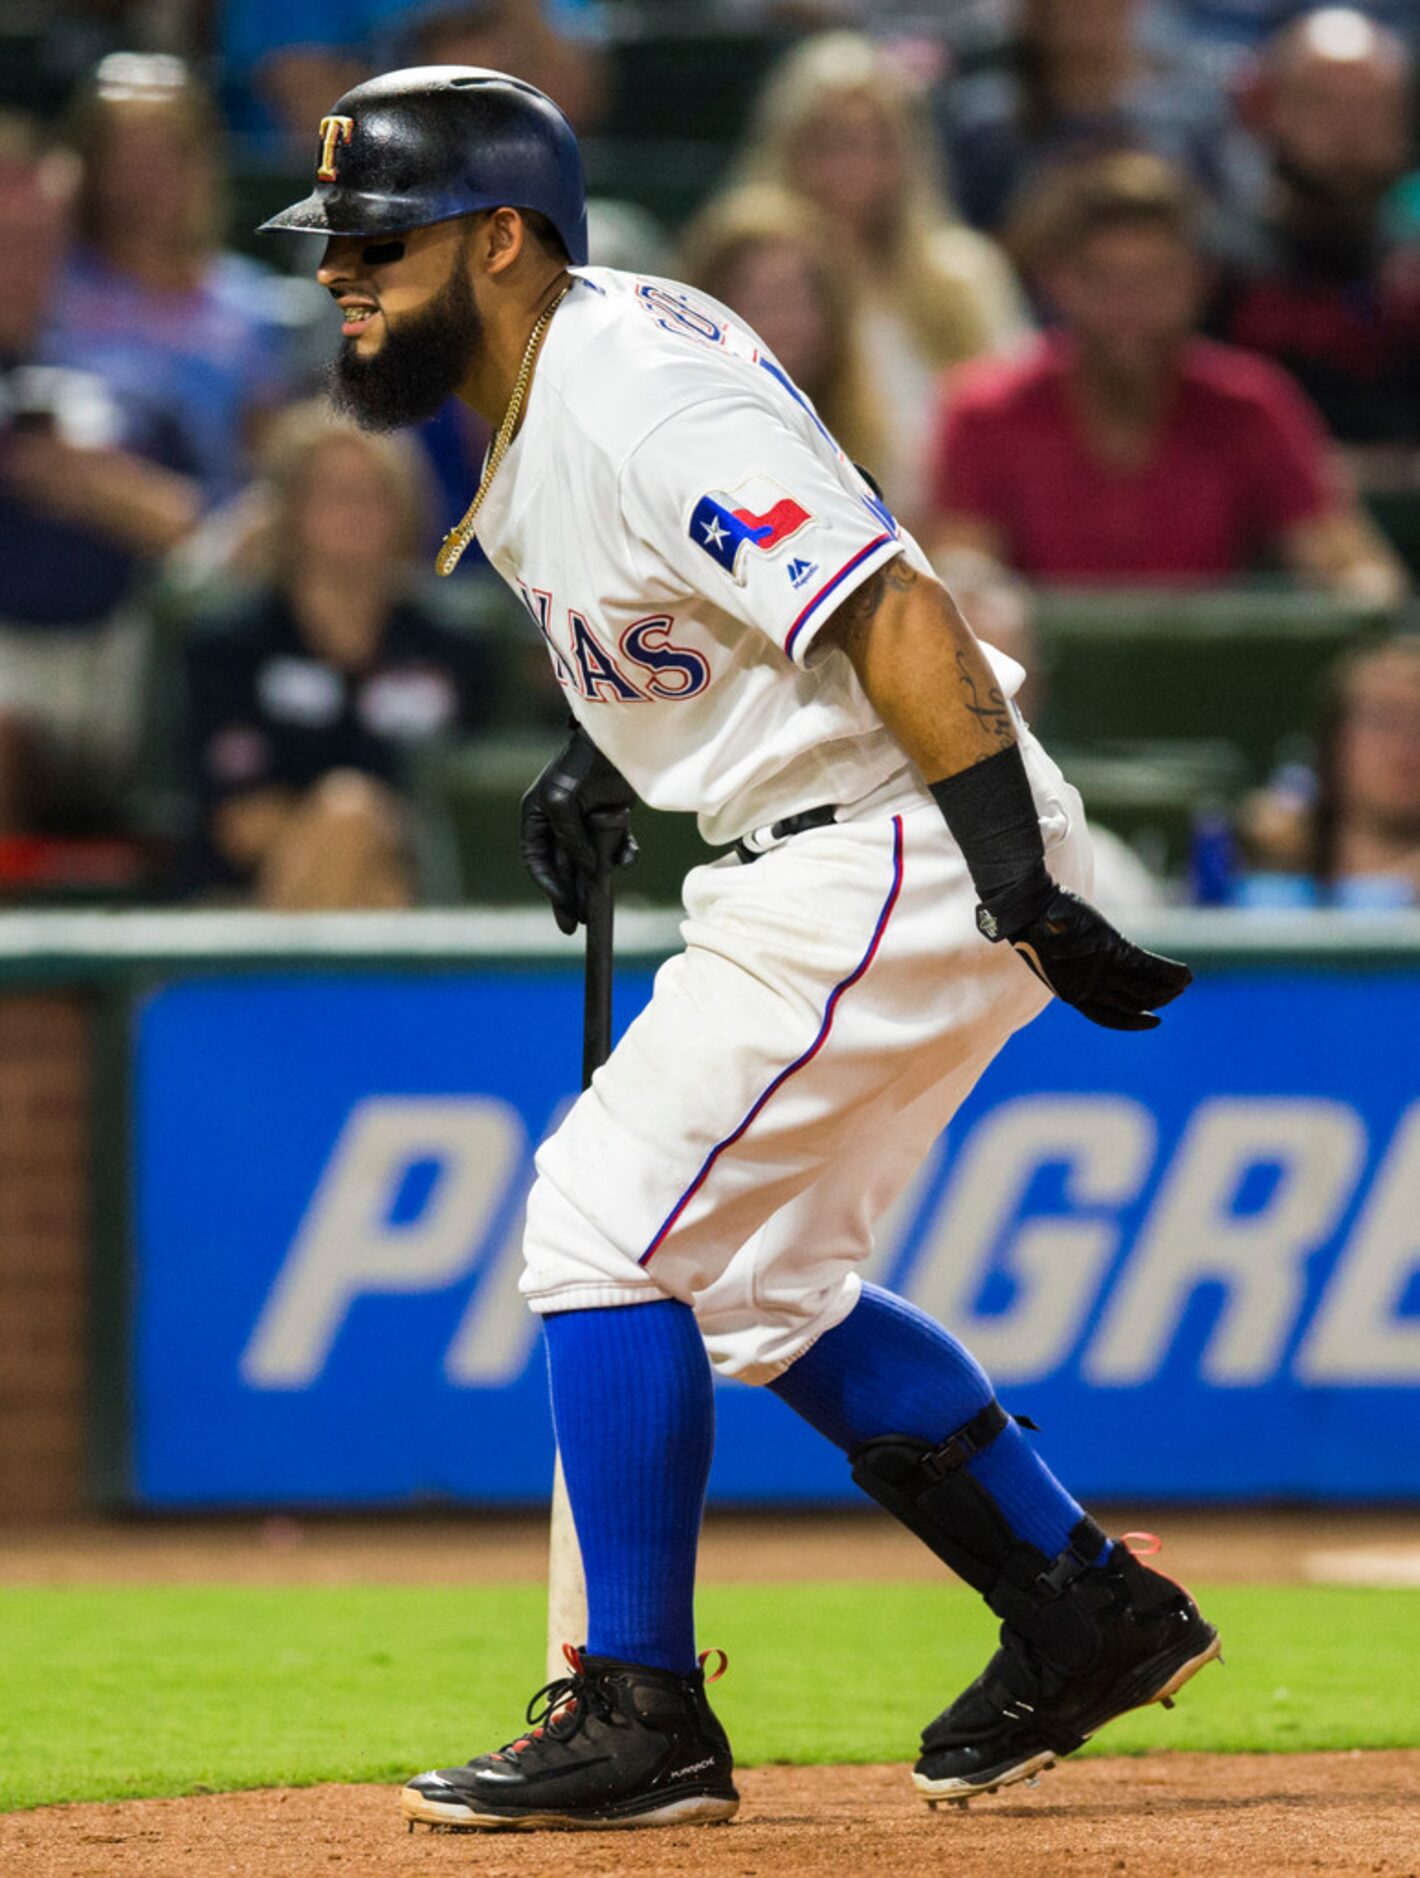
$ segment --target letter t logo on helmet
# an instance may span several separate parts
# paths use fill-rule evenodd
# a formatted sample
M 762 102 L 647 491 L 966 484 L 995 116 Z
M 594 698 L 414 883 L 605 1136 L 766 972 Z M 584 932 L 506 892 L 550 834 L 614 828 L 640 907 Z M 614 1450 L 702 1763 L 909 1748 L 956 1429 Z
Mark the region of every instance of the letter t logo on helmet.
M 318 133 L 321 140 L 321 160 L 316 173 L 318 180 L 330 182 L 337 179 L 335 158 L 337 148 L 341 143 L 348 144 L 352 141 L 355 127 L 353 119 L 347 116 L 326 116 L 321 119 Z

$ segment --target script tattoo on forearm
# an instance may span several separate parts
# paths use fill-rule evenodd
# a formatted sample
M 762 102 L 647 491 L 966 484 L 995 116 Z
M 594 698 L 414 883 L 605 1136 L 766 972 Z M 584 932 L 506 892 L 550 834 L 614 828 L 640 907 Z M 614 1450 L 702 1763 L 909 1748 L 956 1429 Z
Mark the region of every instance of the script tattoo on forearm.
M 956 665 L 961 684 L 969 699 L 965 708 L 1002 747 L 1010 746 L 1015 740 L 1009 705 L 998 688 L 993 685 L 987 690 L 984 701 L 963 649 L 956 652 Z

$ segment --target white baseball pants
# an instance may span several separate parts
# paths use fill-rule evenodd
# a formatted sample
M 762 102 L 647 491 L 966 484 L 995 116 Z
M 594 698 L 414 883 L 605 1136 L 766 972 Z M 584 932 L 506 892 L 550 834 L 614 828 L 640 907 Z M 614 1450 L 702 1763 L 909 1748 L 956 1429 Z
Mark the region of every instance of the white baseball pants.
M 1049 995 L 1009 945 L 987 943 L 975 928 L 976 895 L 962 856 L 926 789 L 905 777 L 901 798 L 855 818 L 791 837 L 749 866 L 730 855 L 692 871 L 685 882 L 685 950 L 659 969 L 651 1000 L 537 1158 L 538 1177 L 528 1202 L 523 1292 L 538 1313 L 676 1298 L 693 1306 L 716 1371 L 758 1384 L 772 1380 L 851 1310 L 860 1290 L 854 1268 L 873 1252 L 873 1229 L 1006 1039 L 1042 1009 Z M 1051 872 L 1063 885 L 1089 893 L 1090 849 L 1079 796 L 1030 734 L 1021 737 Z

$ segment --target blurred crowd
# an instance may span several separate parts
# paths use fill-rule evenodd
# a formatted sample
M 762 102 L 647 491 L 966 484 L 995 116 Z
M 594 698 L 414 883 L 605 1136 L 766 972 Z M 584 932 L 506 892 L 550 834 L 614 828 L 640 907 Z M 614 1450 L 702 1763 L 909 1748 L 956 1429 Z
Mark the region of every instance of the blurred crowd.
M 321 395 L 336 326 L 306 243 L 258 251 L 233 202 L 282 201 L 307 165 L 314 126 L 347 87 L 391 64 L 450 62 L 509 69 L 551 92 L 586 139 L 594 186 L 635 124 L 618 97 L 619 47 L 662 33 L 683 58 L 697 33 L 766 46 L 766 67 L 691 214 L 672 225 L 624 187 L 592 204 L 592 262 L 673 276 L 715 296 L 755 329 L 921 542 L 983 636 L 1025 654 L 1053 742 L 1070 747 L 1072 724 L 1047 704 L 1052 594 L 1107 591 L 1155 608 L 1234 589 L 1300 591 L 1334 628 L 1339 655 L 1271 755 L 1273 773 L 1244 774 L 1190 879 L 1200 898 L 1272 905 L 1420 905 L 1420 644 L 1411 611 L 1420 551 L 1420 163 L 1414 139 L 1420 0 L 1310 9 L 1282 0 L 552 0 L 71 0 L 32 9 L 16 0 L 13 44 L 24 43 L 32 77 L 0 95 L 0 230 L 10 266 L 0 309 L 0 902 L 75 891 L 307 908 L 403 906 L 480 883 L 436 881 L 428 825 L 440 761 L 499 736 L 556 725 L 559 700 L 515 605 L 475 554 L 452 583 L 431 578 L 432 546 L 474 488 L 487 436 L 460 405 L 406 437 L 375 438 L 339 425 Z M 1187 853 L 1140 855 L 1106 835 L 1101 896 L 1122 906 L 1188 893 Z M 1227 633 L 1197 660 L 1197 693 L 1228 684 Z

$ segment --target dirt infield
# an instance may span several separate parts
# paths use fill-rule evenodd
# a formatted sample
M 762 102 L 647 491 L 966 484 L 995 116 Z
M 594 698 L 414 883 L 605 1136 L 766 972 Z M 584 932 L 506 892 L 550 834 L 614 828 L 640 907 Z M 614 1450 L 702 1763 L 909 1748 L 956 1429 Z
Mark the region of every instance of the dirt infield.
M 1280 1878 L 1286 1874 L 1420 1878 L 1420 1752 L 1358 1755 L 1170 1756 L 1068 1763 L 1046 1775 L 1039 1790 L 933 1814 L 911 1794 L 901 1767 L 763 1768 L 740 1776 L 745 1805 L 734 1825 L 696 1830 L 565 1835 L 405 1834 L 391 1789 L 337 1786 L 107 1805 L 66 1806 L 0 1817 L 0 1869 L 19 1878 L 299 1878 L 325 1871 L 349 1878 L 477 1872 L 480 1878 L 519 1878 L 549 1870 L 660 1878 L 795 1878 L 804 1873 L 900 1878 L 941 1871 L 958 1878 L 1060 1878 L 1071 1873 L 1148 1878 Z

